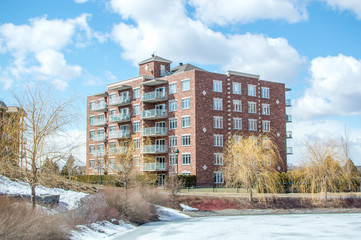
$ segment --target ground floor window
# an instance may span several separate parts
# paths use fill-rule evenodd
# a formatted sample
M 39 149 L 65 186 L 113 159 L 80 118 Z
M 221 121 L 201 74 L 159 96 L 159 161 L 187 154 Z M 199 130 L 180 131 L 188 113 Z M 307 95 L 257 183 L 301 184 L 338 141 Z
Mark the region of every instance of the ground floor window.
M 224 182 L 223 172 L 219 171 L 215 171 L 217 172 L 214 172 L 214 183 L 216 184 L 220 184 Z

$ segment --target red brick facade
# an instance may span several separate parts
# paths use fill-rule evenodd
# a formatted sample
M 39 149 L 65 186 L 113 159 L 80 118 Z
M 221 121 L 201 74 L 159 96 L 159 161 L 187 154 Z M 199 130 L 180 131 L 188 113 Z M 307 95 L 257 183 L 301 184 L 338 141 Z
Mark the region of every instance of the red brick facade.
M 262 121 L 270 121 L 272 135 L 279 148 L 283 162 L 278 169 L 282 171 L 287 171 L 286 156 L 286 117 L 285 88 L 284 84 L 259 80 L 260 76 L 229 71 L 225 74 L 212 73 L 196 68 L 172 72 L 170 68 L 170 61 L 155 56 L 138 64 L 140 76 L 132 79 L 108 85 L 106 93 L 89 96 L 87 100 L 87 161 L 86 174 L 99 174 L 99 169 L 96 162 L 103 157 L 90 153 L 90 146 L 94 144 L 94 149 L 98 150 L 98 144 L 103 144 L 104 149 L 109 148 L 111 142 L 115 142 L 115 146 L 119 147 L 120 139 L 110 139 L 109 131 L 111 127 L 118 131 L 122 125 L 129 125 L 131 137 L 140 139 L 140 148 L 136 153 L 142 160 L 142 150 L 144 146 L 144 136 L 139 132 L 134 132 L 134 122 L 140 121 L 140 129 L 155 126 L 155 122 L 165 122 L 166 133 L 161 136 L 150 136 L 154 144 L 156 140 L 165 139 L 165 153 L 153 153 L 154 156 L 164 157 L 164 168 L 146 170 L 158 173 L 162 177 L 175 169 L 174 165 L 167 168 L 169 161 L 169 156 L 175 149 L 179 150 L 178 174 L 188 174 L 197 175 L 197 185 L 212 185 L 214 181 L 214 172 L 219 170 L 219 166 L 215 164 L 215 153 L 222 153 L 223 147 L 214 147 L 214 134 L 223 135 L 224 145 L 229 136 L 235 134 L 244 135 L 262 133 Z M 103 98 L 108 108 L 104 112 L 105 124 L 99 127 L 90 124 L 90 117 L 95 115 L 95 121 L 102 112 L 90 110 L 90 102 L 96 102 Z M 158 120 L 148 120 L 142 115 L 145 110 L 155 109 L 158 104 L 165 104 L 165 110 L 166 116 Z M 155 103 L 142 100 L 142 96 L 161 87 L 165 88 L 165 99 Z M 109 98 L 111 94 L 115 93 L 117 97 L 128 90 L 130 102 L 122 106 L 111 106 Z M 115 109 L 115 114 L 119 114 L 125 108 L 129 108 L 130 119 L 122 123 L 111 123 L 110 111 Z M 104 141 L 96 142 L 89 138 L 91 130 L 96 132 L 103 129 L 107 137 Z M 214 128 L 214 116 L 223 117 L 223 128 L 219 129 Z M 223 99 L 222 110 L 213 110 L 214 98 Z M 257 131 L 249 131 L 248 119 L 253 119 L 257 121 Z M 234 129 L 233 118 L 242 118 L 242 130 Z M 177 136 L 177 145 L 174 149 L 169 148 L 169 136 Z M 213 80 L 221 81 L 222 91 L 218 92 L 213 91 Z M 242 112 L 234 111 L 233 100 L 240 100 L 242 105 Z M 190 135 L 190 146 L 182 146 L 182 135 Z M 182 102 L 183 98 L 190 98 L 190 109 L 182 109 Z M 182 120 L 183 116 L 190 116 L 190 127 L 182 127 Z M 241 93 L 236 95 L 233 91 L 233 83 L 241 83 Z M 248 101 L 256 104 L 256 113 L 248 113 Z M 190 154 L 190 165 L 182 164 L 182 154 Z M 248 85 L 255 86 L 257 96 L 248 96 Z M 270 114 L 266 115 L 262 114 L 262 104 L 269 104 Z M 170 129 L 169 119 L 177 118 L 177 129 Z M 182 80 L 189 80 L 190 88 L 186 91 L 182 91 Z M 169 85 L 176 83 L 176 93 L 169 94 Z M 133 109 L 136 104 L 140 104 L 140 114 L 135 116 Z M 140 88 L 140 98 L 134 99 L 134 88 Z M 176 100 L 176 111 L 170 112 L 170 102 Z M 268 88 L 269 97 L 262 97 L 262 88 Z M 158 145 L 164 142 L 158 140 Z M 144 167 L 141 162 L 140 170 Z M 88 164 L 94 164 L 93 168 Z M 163 126 L 161 123 L 156 126 Z

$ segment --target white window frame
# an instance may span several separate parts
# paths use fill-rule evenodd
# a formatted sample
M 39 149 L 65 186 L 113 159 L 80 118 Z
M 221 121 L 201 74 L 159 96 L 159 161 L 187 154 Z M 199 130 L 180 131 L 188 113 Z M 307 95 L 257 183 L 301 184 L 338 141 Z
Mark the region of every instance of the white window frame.
M 173 153 L 174 154 L 169 154 L 169 164 L 170 166 L 177 165 L 177 154 Z
M 136 88 L 134 88 L 133 91 L 133 98 L 136 99 L 140 98 L 140 88 L 138 87 Z
M 182 128 L 189 128 L 191 125 L 190 115 L 186 116 L 182 116 Z M 189 123 L 189 125 L 184 124 L 186 123 Z M 189 121 L 185 120 L 188 119 L 189 119 Z
M 183 111 L 185 109 L 190 109 L 190 97 L 185 97 L 187 98 L 182 98 L 182 107 Z
M 222 93 L 222 81 L 217 80 L 213 80 L 213 92 L 217 92 Z
M 140 108 L 140 104 L 135 104 L 133 107 L 133 112 L 134 116 L 139 115 L 140 115 L 140 111 L 141 113 Z M 138 111 L 135 110 L 138 109 Z
M 270 97 L 270 92 L 268 87 L 264 87 L 260 88 L 262 89 L 262 98 L 264 98 L 269 99 Z
M 191 175 L 191 172 L 189 171 L 182 171 L 182 175 L 187 176 Z
M 215 116 L 213 117 L 214 119 L 214 125 L 213 123 L 214 128 L 219 129 L 223 129 L 223 117 L 221 116 Z
M 249 131 L 257 131 L 257 120 L 255 119 L 250 119 L 248 120 L 249 126 Z
M 214 174 L 214 184 L 223 184 L 224 182 L 224 173 L 221 171 L 215 171 Z
M 242 90 L 241 86 L 241 83 L 235 82 L 234 81 L 232 85 L 233 91 L 232 89 L 233 94 L 241 95 L 241 88 Z
M 133 160 L 135 164 L 135 166 L 138 166 L 136 167 L 140 166 L 140 155 L 134 155 L 133 158 Z
M 191 90 L 190 89 L 190 79 L 185 79 L 181 81 L 181 84 L 182 92 L 187 91 Z
M 170 100 L 169 103 L 169 112 L 173 112 L 177 111 L 177 100 Z
M 271 130 L 270 121 L 268 120 L 263 120 L 262 123 L 262 131 L 265 132 L 270 132 Z
M 95 138 L 95 130 L 90 130 L 89 133 L 89 139 L 91 139 L 91 140 Z M 93 137 L 92 138 L 92 136 L 93 136 Z
M 257 96 L 256 91 L 256 85 L 250 84 L 248 84 L 248 96 L 252 96 L 256 97 Z
M 240 118 L 234 117 L 233 120 L 233 129 L 240 130 L 242 130 L 242 118 Z
M 177 136 L 175 135 L 171 136 L 169 136 L 169 146 L 170 148 L 177 147 Z
M 257 103 L 255 102 L 248 102 L 248 113 L 256 114 L 257 112 Z
M 140 149 L 140 138 L 135 138 L 134 137 L 133 142 L 134 149 Z
M 223 109 L 223 99 L 221 98 L 213 98 L 213 110 L 218 110 L 222 111 Z
M 270 104 L 262 104 L 262 115 L 270 115 Z
M 182 146 L 190 146 L 191 144 L 191 135 L 189 134 L 183 134 L 182 137 Z
M 95 144 L 90 144 L 89 147 L 89 154 L 93 154 L 95 150 Z
M 214 147 L 223 147 L 223 135 L 219 134 L 214 134 Z
M 169 118 L 169 130 L 172 130 L 177 129 L 177 118 Z
M 140 132 L 140 121 L 134 121 L 133 124 L 133 132 Z
M 263 148 L 268 149 L 270 149 L 271 145 L 271 141 L 270 143 L 271 139 L 268 137 L 263 137 L 262 141 L 263 143 Z
M 95 123 L 95 116 L 93 115 L 91 116 L 89 116 L 89 124 L 92 125 Z M 92 122 L 92 120 L 93 120 L 93 121 Z
M 171 82 L 173 83 L 169 83 L 169 94 L 173 94 L 177 93 L 177 82 Z
M 96 103 L 94 102 L 96 101 L 90 101 L 89 104 L 89 108 L 90 110 L 94 110 L 94 107 Z
M 182 165 L 190 165 L 191 163 L 191 153 L 182 153 Z
M 233 110 L 235 112 L 242 112 L 242 101 L 240 100 L 233 100 L 233 107 L 234 105 Z
M 215 160 L 214 165 L 223 165 L 223 153 L 214 153 Z
M 95 165 L 95 159 L 89 159 L 89 169 L 93 169 L 93 168 Z

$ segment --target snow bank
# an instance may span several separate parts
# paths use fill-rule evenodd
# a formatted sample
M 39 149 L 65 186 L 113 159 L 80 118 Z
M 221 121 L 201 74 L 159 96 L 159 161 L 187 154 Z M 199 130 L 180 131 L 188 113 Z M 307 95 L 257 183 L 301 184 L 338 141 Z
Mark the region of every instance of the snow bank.
M 198 211 L 198 209 L 196 208 L 194 208 L 184 204 L 180 204 L 180 205 L 184 212 L 185 211 Z
M 159 217 L 159 220 L 162 221 L 170 221 L 186 219 L 191 217 L 185 214 L 184 214 L 177 210 L 156 205 L 157 208 L 156 211 Z
M 67 190 L 56 188 L 49 188 L 41 186 L 36 186 L 36 195 L 45 194 L 60 195 L 59 205 L 69 210 L 74 209 L 78 207 L 80 203 L 80 199 L 88 195 L 84 193 Z M 29 184 L 21 181 L 12 181 L 6 177 L 0 175 L 0 194 L 7 194 L 20 195 L 22 194 L 27 195 L 31 195 L 31 190 Z

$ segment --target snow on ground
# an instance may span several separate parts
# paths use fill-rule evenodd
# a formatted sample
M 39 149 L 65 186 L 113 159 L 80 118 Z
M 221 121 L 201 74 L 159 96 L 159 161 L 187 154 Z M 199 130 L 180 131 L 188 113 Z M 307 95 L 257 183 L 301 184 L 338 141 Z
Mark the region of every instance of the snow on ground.
M 60 195 L 59 205 L 63 208 L 69 209 L 74 209 L 78 207 L 80 203 L 80 199 L 88 195 L 89 194 L 67 190 L 56 188 L 49 188 L 41 186 L 36 186 L 36 195 L 45 194 Z M 27 195 L 31 195 L 31 190 L 29 184 L 21 181 L 12 181 L 6 177 L 0 175 L 0 194 L 7 194 L 20 195 L 22 194 Z
M 156 210 L 160 221 L 172 221 L 186 219 L 191 217 L 185 214 L 184 214 L 177 210 L 156 205 L 157 209 Z
M 194 208 L 184 204 L 180 204 L 180 205 L 184 212 L 185 211 L 198 211 L 198 209 L 196 208 Z

